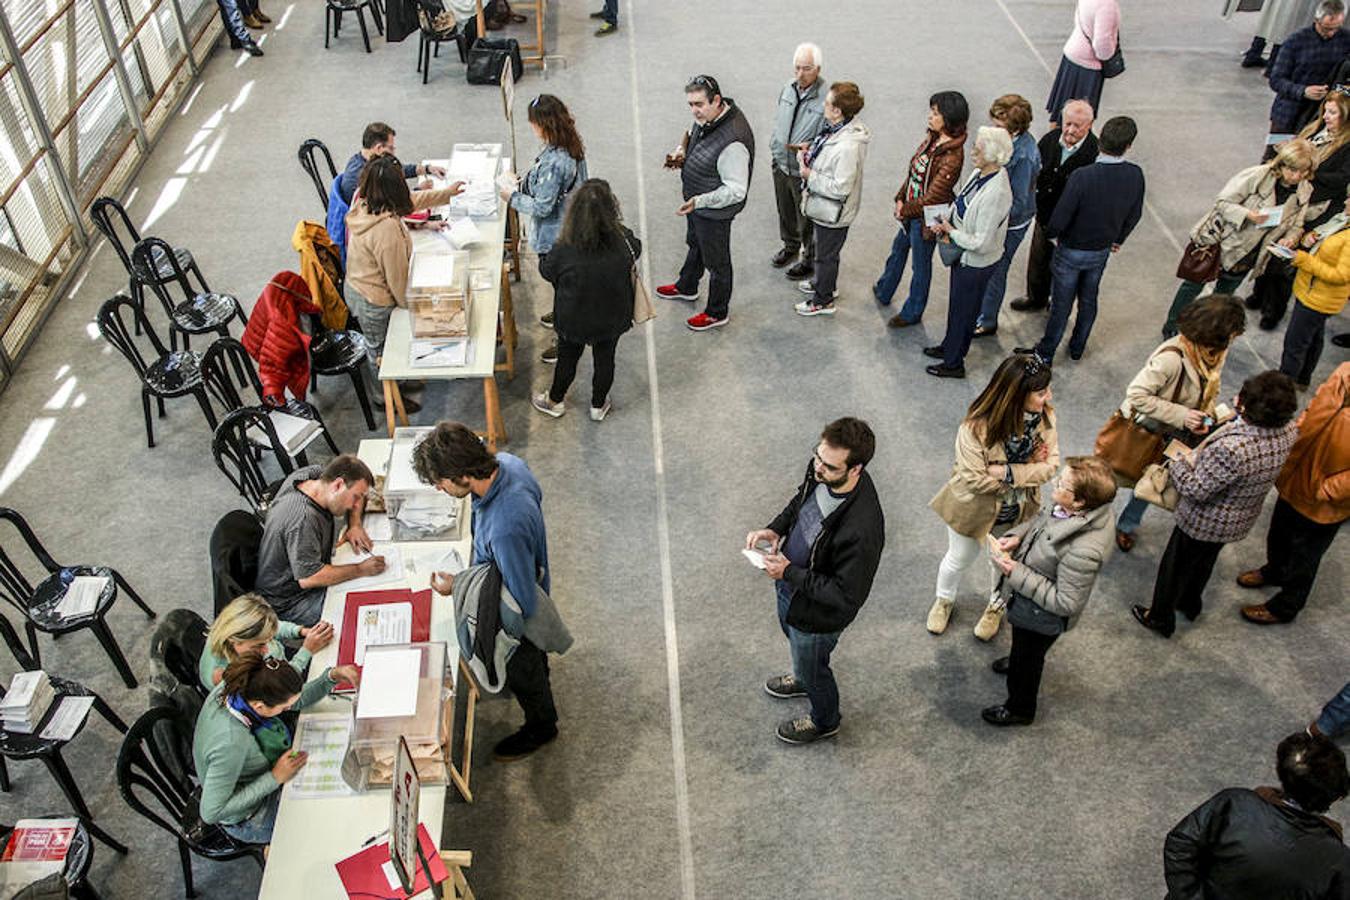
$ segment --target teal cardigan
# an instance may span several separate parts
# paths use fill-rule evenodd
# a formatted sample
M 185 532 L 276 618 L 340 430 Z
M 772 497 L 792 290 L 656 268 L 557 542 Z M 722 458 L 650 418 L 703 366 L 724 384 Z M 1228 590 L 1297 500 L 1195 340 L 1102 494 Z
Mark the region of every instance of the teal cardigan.
M 235 824 L 248 818 L 280 785 L 272 776 L 271 767 L 248 728 L 224 706 L 224 683 L 214 687 L 202 706 L 196 725 L 193 744 L 193 757 L 201 785 L 200 816 L 205 823 Z M 325 697 L 335 685 L 329 668 L 303 687 L 296 708 L 303 708 Z
M 208 643 L 203 649 L 199 662 L 199 676 L 205 688 L 209 691 L 216 687 L 212 677 L 216 669 L 225 669 L 229 662 L 227 658 L 213 654 Z M 280 639 L 301 639 L 300 626 L 294 623 L 282 621 L 279 626 L 277 634 L 267 646 L 265 656 L 281 659 L 285 659 L 285 650 Z M 303 675 L 311 660 L 312 655 L 308 649 L 301 647 L 289 663 Z

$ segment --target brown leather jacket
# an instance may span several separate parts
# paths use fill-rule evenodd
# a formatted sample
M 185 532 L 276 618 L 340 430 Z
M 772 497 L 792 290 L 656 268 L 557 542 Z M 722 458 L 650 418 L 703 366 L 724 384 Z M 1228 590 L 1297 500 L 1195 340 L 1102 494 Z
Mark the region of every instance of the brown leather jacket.
M 1299 434 L 1276 483 L 1279 495 L 1302 515 L 1316 522 L 1330 524 L 1350 519 L 1350 380 L 1350 362 L 1343 362 L 1320 387 L 1298 421 Z
M 923 206 L 951 203 L 955 196 L 954 191 L 964 164 L 964 143 L 966 134 L 964 129 L 951 137 L 931 152 L 928 166 L 923 176 L 922 192 L 919 198 L 904 203 L 899 217 L 902 222 L 923 216 Z M 903 200 L 910 173 L 914 168 L 920 155 L 938 140 L 938 133 L 929 129 L 913 155 L 900 188 L 895 197 L 896 203 Z M 925 240 L 935 240 L 936 236 L 930 228 L 924 226 L 922 233 Z

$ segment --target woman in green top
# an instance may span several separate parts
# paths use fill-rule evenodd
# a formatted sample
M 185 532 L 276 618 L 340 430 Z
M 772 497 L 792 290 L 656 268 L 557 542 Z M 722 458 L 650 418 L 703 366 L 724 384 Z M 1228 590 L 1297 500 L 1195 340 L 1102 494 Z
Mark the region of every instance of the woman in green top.
M 211 690 L 218 683 L 227 665 L 244 654 L 255 653 L 284 660 L 285 654 L 281 639 L 303 639 L 303 645 L 290 662 L 291 666 L 303 676 L 313 654 L 331 643 L 334 628 L 328 623 L 320 622 L 311 627 L 302 627 L 294 623 L 280 621 L 271 606 L 257 593 L 248 593 L 236 598 L 222 610 L 211 627 L 199 663 L 199 676 L 206 689 Z
M 220 825 L 237 840 L 260 844 L 270 843 L 279 797 L 279 787 L 294 777 L 307 761 L 304 753 L 290 751 L 292 734 L 279 717 L 289 709 L 304 707 L 323 698 L 340 681 L 356 684 L 360 674 L 353 665 L 326 669 L 322 675 L 305 685 L 298 671 L 282 659 L 250 653 L 233 660 L 204 703 L 197 720 L 193 744 L 193 756 L 201 787 L 199 811 L 203 822 Z

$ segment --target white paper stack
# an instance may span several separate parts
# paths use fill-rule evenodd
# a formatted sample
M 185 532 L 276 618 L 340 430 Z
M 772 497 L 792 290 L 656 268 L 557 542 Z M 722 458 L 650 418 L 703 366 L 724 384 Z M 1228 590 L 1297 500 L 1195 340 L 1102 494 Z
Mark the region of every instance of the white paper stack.
M 323 429 L 317 421 L 292 415 L 278 410 L 272 410 L 268 414 L 281 445 L 292 456 L 298 454 L 322 433 Z M 267 436 L 259 426 L 251 426 L 246 433 L 250 441 L 259 446 L 269 446 Z
M 403 526 L 422 535 L 434 535 L 453 528 L 457 523 L 462 501 L 439 492 L 434 493 L 421 493 L 409 496 L 400 507 L 395 519 Z
M 410 342 L 409 363 L 412 368 L 461 367 L 467 365 L 470 342 L 468 338 L 440 340 L 436 339 L 414 340 Z
M 355 718 L 360 719 L 409 716 L 415 713 L 421 664 L 421 651 L 417 649 L 369 649 L 364 662 Z
M 4 699 L 0 699 L 0 727 L 9 732 L 25 734 L 32 734 L 42 720 L 55 697 L 55 692 L 45 671 L 23 671 L 14 675 Z
M 108 576 L 81 575 L 73 578 L 61 600 L 57 605 L 56 610 L 63 618 L 71 619 L 92 614 L 97 609 L 97 605 L 110 580 Z

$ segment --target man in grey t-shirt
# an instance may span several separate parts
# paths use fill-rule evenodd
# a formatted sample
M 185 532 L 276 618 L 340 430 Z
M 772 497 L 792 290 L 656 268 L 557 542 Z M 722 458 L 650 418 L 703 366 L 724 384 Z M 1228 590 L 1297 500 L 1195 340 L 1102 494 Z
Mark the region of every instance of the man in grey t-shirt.
M 348 525 L 342 539 L 358 551 L 370 550 L 371 543 L 361 524 L 366 495 L 375 480 L 367 466 L 354 455 L 346 454 L 334 458 L 326 467 L 310 466 L 288 476 L 279 488 L 267 516 L 261 546 L 255 590 L 269 602 L 281 619 L 309 627 L 320 621 L 327 587 L 356 578 L 381 573 L 385 567 L 384 557 L 374 556 L 355 564 L 335 565 L 331 562 L 335 541 L 335 516 L 345 516 Z

